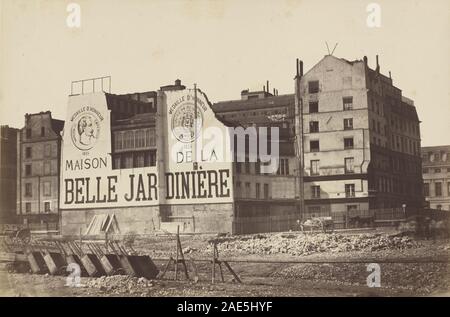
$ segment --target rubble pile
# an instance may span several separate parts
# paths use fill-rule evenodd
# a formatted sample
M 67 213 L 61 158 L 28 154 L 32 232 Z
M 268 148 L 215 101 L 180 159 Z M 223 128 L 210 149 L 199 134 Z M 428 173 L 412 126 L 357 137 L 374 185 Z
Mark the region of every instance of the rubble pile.
M 141 278 L 133 277 L 126 275 L 115 275 L 111 276 L 104 276 L 87 281 L 86 285 L 87 287 L 96 288 L 109 293 L 122 294 L 122 293 L 137 294 L 146 294 L 149 288 L 153 287 L 153 282 L 142 277 Z
M 292 235 L 281 234 L 271 235 L 264 235 L 260 234 L 248 237 L 223 239 L 218 242 L 217 246 L 220 254 L 234 253 L 241 254 L 278 254 L 301 255 L 306 255 L 315 253 L 328 252 L 334 253 L 350 251 L 370 251 L 414 248 L 420 246 L 419 244 L 407 236 L 399 237 L 380 234 L 358 234 L 352 235 L 334 234 Z M 206 251 L 211 250 L 211 245 Z
M 384 288 L 390 288 L 411 290 L 421 293 L 428 293 L 441 290 L 447 291 L 450 287 L 450 267 L 448 263 L 389 263 L 387 264 L 380 264 L 380 286 Z M 299 264 L 288 267 L 273 273 L 271 277 L 277 277 L 289 279 L 301 279 L 319 281 L 328 281 L 342 285 L 351 285 L 366 286 L 369 273 L 366 264 L 328 263 L 329 264 Z

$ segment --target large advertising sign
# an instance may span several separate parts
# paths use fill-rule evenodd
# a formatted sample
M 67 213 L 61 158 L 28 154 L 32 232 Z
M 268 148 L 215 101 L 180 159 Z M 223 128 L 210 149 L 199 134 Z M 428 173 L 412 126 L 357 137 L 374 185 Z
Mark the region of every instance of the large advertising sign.
M 110 113 L 107 106 L 106 96 L 103 92 L 90 94 L 71 96 L 69 99 L 68 110 L 64 128 L 61 163 L 61 187 L 60 208 L 65 209 L 78 209 L 146 205 L 158 204 L 157 179 L 156 167 L 150 167 L 123 169 L 112 169 L 111 144 Z
M 198 89 L 188 89 L 184 90 L 165 92 L 166 107 L 165 107 L 167 140 L 165 172 L 166 180 L 166 201 L 170 204 L 215 203 L 232 202 L 233 192 L 232 168 L 229 135 L 227 128 L 216 117 L 205 94 Z
M 61 174 L 60 209 L 79 209 L 112 207 L 145 206 L 161 204 L 193 204 L 231 202 L 233 197 L 232 188 L 232 166 L 229 156 L 229 136 L 225 126 L 216 119 L 206 96 L 200 90 L 187 90 L 163 92 L 162 104 L 158 104 L 159 110 L 156 138 L 162 138 L 164 150 L 156 148 L 158 160 L 156 166 L 148 167 L 112 169 L 112 153 L 110 113 L 105 94 L 101 92 L 70 97 L 63 135 L 61 162 Z M 160 187 L 159 178 L 164 174 L 164 186 Z M 158 173 L 158 168 L 163 168 L 164 173 Z

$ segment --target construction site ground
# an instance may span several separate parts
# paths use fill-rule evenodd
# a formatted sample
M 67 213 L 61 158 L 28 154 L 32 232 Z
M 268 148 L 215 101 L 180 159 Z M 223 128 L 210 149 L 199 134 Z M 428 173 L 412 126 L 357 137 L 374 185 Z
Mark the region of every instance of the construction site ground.
M 35 275 L 25 272 L 8 272 L 8 265 L 3 262 L 0 272 L 0 295 L 5 296 L 142 296 L 146 297 L 177 296 L 185 297 L 198 296 L 410 296 L 450 296 L 450 240 L 441 238 L 427 240 L 407 237 L 397 237 L 393 240 L 384 233 L 369 233 L 370 237 L 365 234 L 356 233 L 322 234 L 309 234 L 275 233 L 264 235 L 251 235 L 235 237 L 225 237 L 218 243 L 219 259 L 228 260 L 232 268 L 242 280 L 242 284 L 238 283 L 228 271 L 224 269 L 225 282 L 221 282 L 219 270 L 217 265 L 215 283 L 211 283 L 211 263 L 212 249 L 209 241 L 215 237 L 211 235 L 182 235 L 181 241 L 186 259 L 194 259 L 199 276 L 199 282 L 186 281 L 181 265 L 179 266 L 178 281 L 174 280 L 174 266 L 170 268 L 163 279 L 150 280 L 126 276 L 115 276 L 96 278 L 82 277 L 79 287 L 66 286 L 66 276 Z M 150 255 L 162 273 L 169 257 L 176 257 L 176 241 L 174 235 L 162 235 L 143 238 L 133 237 L 131 243 L 137 252 Z M 372 271 L 367 270 L 367 263 L 378 263 L 380 267 L 380 287 L 368 287 L 367 278 Z M 188 266 L 191 280 L 193 276 L 190 264 Z

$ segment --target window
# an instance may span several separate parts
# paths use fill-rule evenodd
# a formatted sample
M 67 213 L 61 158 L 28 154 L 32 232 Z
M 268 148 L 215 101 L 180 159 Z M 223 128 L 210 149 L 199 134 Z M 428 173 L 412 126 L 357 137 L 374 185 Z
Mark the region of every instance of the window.
M 353 138 L 344 138 L 344 148 L 347 149 L 352 149 L 354 146 Z
M 260 183 L 256 183 L 255 192 L 256 190 L 256 198 L 259 199 L 260 199 Z
M 285 158 L 281 158 L 279 161 L 279 167 L 278 165 L 277 175 L 288 175 L 289 173 L 289 160 Z
M 51 155 L 51 144 L 45 144 L 44 147 L 44 156 L 46 157 L 50 157 Z
M 312 199 L 313 198 L 320 198 L 320 186 L 318 185 L 315 185 L 311 186 Z
M 311 94 L 320 92 L 319 91 L 319 81 L 309 81 L 308 84 L 308 92 Z
M 133 157 L 132 153 L 126 153 L 122 158 L 122 168 L 132 168 L 133 166 Z
M 50 202 L 46 201 L 48 202 L 44 202 L 44 211 L 45 213 L 49 213 L 51 211 Z
M 355 185 L 353 184 L 345 184 L 345 193 L 346 197 L 355 197 Z
M 351 118 L 346 118 L 348 119 L 344 119 L 344 130 L 352 130 L 353 128 L 353 119 Z
M 41 127 L 41 137 L 45 137 L 45 127 Z
M 250 187 L 250 182 L 246 182 L 245 185 L 246 198 L 249 198 L 251 196 L 250 193 L 251 185 Z
M 123 133 L 121 132 L 115 132 L 114 135 L 114 149 L 117 150 L 121 150 L 122 148 L 123 137 Z
M 51 196 L 51 183 L 50 181 L 46 181 L 44 182 L 43 183 L 43 195 L 46 196 Z
M 241 174 L 242 170 L 242 167 L 240 162 L 236 162 L 236 172 L 237 174 Z
M 31 213 L 31 203 L 27 202 L 26 204 L 25 202 L 25 207 L 26 213 Z
M 319 105 L 317 101 L 310 101 L 309 104 L 309 113 L 318 113 L 319 111 L 318 107 Z
M 315 133 L 319 132 L 319 122 L 317 121 L 310 121 L 310 133 Z
M 154 150 L 150 151 L 146 151 L 145 154 L 145 163 L 144 161 L 145 166 L 155 166 L 156 164 L 156 151 Z
M 134 131 L 126 131 L 124 134 L 123 148 L 125 149 L 129 149 L 134 148 Z
M 25 186 L 25 196 L 28 197 L 32 197 L 32 184 L 30 183 L 26 183 Z
M 113 164 L 113 169 L 120 169 L 121 167 L 121 159 L 120 155 L 114 155 Z
M 269 184 L 264 184 L 264 199 L 269 199 Z
M 312 152 L 316 152 L 320 151 L 319 141 L 317 140 L 315 141 L 310 141 L 310 151 Z
M 354 173 L 354 158 L 352 157 L 348 157 L 350 158 L 345 158 L 345 173 Z
M 357 205 L 347 205 L 347 213 L 348 211 L 351 215 L 352 211 L 357 211 Z
M 51 162 L 49 161 L 45 161 L 44 164 L 44 175 L 50 175 L 51 173 Z
M 245 167 L 245 172 L 246 174 L 250 174 L 250 163 L 248 162 L 246 162 L 244 163 Z
M 236 182 L 236 187 L 235 196 L 239 198 L 240 196 L 241 198 L 241 182 L 239 181 Z
M 31 176 L 32 172 L 32 168 L 31 164 L 26 164 L 25 167 L 25 175 L 27 176 Z
M 136 139 L 135 140 L 135 147 L 137 148 L 141 148 L 145 147 L 145 131 L 143 130 L 137 130 L 135 134 Z
M 261 172 L 261 162 L 258 160 L 259 161 L 255 162 L 255 174 L 259 175 Z
M 26 147 L 25 152 L 25 157 L 27 158 L 31 158 L 32 156 L 32 148 L 30 147 Z
M 311 160 L 310 165 L 311 163 L 311 175 L 319 175 L 319 166 L 320 160 Z
M 344 97 L 343 100 L 343 110 L 352 110 L 353 108 L 353 97 Z
M 435 168 L 434 171 L 434 173 L 440 173 L 441 171 L 441 169 L 439 168 Z
M 430 196 L 429 185 L 429 183 L 424 183 L 424 188 L 423 186 L 424 192 L 424 196 L 426 196 L 426 197 Z
M 29 128 L 27 128 L 26 131 L 26 138 L 29 139 L 32 137 L 32 130 Z
M 144 152 L 134 153 L 134 167 L 144 167 L 145 165 Z
M 442 205 L 440 204 L 439 203 L 436 207 L 436 209 L 441 210 L 442 209 Z
M 435 185 L 435 196 L 442 196 L 442 183 L 440 182 L 436 182 Z

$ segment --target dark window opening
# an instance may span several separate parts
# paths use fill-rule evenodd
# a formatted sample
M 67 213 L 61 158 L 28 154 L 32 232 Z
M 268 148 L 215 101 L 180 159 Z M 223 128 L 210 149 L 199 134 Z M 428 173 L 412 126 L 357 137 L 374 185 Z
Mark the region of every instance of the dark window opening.
M 313 93 L 318 93 L 319 91 L 319 81 L 309 81 L 308 84 L 308 92 L 312 94 Z
M 310 121 L 310 133 L 315 133 L 319 132 L 319 122 L 317 121 Z
M 344 148 L 347 149 L 352 149 L 354 146 L 353 138 L 344 138 Z
M 316 152 L 320 151 L 320 148 L 319 141 L 310 141 L 310 151 L 312 152 Z
M 317 101 L 313 102 L 309 102 L 309 113 L 318 113 L 319 111 L 318 107 L 319 105 Z

